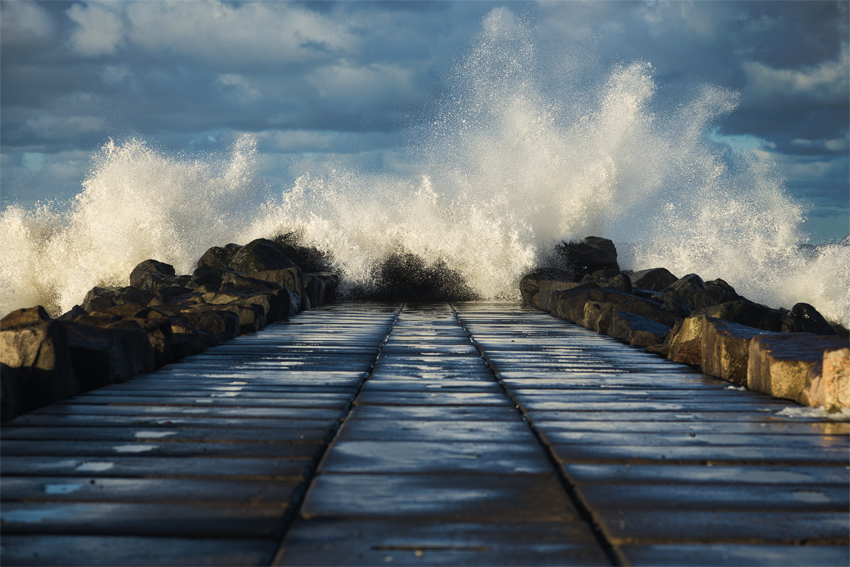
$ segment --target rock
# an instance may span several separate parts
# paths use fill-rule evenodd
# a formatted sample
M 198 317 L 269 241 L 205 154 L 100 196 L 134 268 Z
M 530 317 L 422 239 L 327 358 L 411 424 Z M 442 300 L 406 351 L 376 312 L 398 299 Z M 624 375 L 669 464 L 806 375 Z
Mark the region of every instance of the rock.
M 747 387 L 752 390 L 777 397 L 790 399 L 795 401 L 799 399 L 807 385 L 809 371 L 814 367 L 823 363 L 825 353 L 848 348 L 848 341 L 837 336 L 821 336 L 808 333 L 777 333 L 754 337 L 750 343 Z
M 67 312 L 60 316 L 57 320 L 64 321 L 72 321 L 76 318 L 82 315 L 88 315 L 88 312 L 79 305 L 76 305 Z
M 617 261 L 617 252 L 614 243 L 610 240 L 598 237 L 589 236 L 578 242 L 563 242 L 556 247 L 556 251 L 562 262 L 566 265 L 568 270 L 573 276 L 574 281 L 579 279 L 585 275 L 590 274 L 598 270 L 612 269 L 621 270 Z
M 303 285 L 301 270 L 297 268 L 287 268 L 280 270 L 271 270 L 252 273 L 250 276 L 256 279 L 274 283 L 292 292 L 290 299 L 290 315 L 294 314 L 306 308 L 306 297 Z
M 814 307 L 805 303 L 798 303 L 792 307 L 789 316 L 801 323 L 801 331 L 822 335 L 837 335 L 836 331 Z
M 574 281 L 571 274 L 563 270 L 552 268 L 542 268 L 524 276 L 520 282 L 520 289 L 523 305 L 533 305 L 533 299 L 540 291 L 540 284 L 542 280 L 564 281 L 562 282 Z
M 297 267 L 297 264 L 287 257 L 283 249 L 272 241 L 265 239 L 256 239 L 243 247 L 233 255 L 229 262 L 230 267 L 237 271 L 249 274 L 255 272 L 274 270 Z
M 826 410 L 832 412 L 850 408 L 850 348 L 845 347 L 824 352 L 822 367 L 822 381 L 824 393 L 824 406 Z
M 696 274 L 690 274 L 678 280 L 663 291 L 664 296 L 685 303 L 691 310 L 697 310 L 740 299 L 740 297 L 731 286 L 721 279 L 705 282 Z
M 158 261 L 153 259 L 149 259 L 142 262 L 135 267 L 131 273 L 129 278 L 130 286 L 143 290 L 158 289 L 163 286 L 163 281 L 176 275 L 173 266 Z
M 594 284 L 583 284 L 576 288 L 553 293 L 555 314 L 560 317 L 584 326 L 585 304 L 591 301 L 616 304 L 616 310 L 625 310 L 668 326 L 673 326 L 679 320 L 676 315 L 663 310 L 660 304 L 609 288 L 596 288 Z
M 769 332 L 710 317 L 702 318 L 701 339 L 701 358 L 702 372 L 712 376 L 724 379 L 738 385 L 747 386 L 748 363 L 750 342 L 754 337 L 763 335 Z
M 555 304 L 554 299 L 556 292 L 577 288 L 583 286 L 588 289 L 594 289 L 599 287 L 595 284 L 582 284 L 578 282 L 554 279 L 545 279 L 540 281 L 539 292 L 532 300 L 534 306 L 554 314 L 555 312 Z
M 673 361 L 691 365 L 698 366 L 702 364 L 701 343 L 701 338 L 704 326 L 705 315 L 697 315 L 685 319 L 673 327 L 670 334 L 668 359 Z
M 11 419 L 15 416 L 80 393 L 79 383 L 71 363 L 67 332 L 61 322 L 49 320 L 7 327 L 0 325 L 0 386 L 2 420 Z M 38 308 L 28 314 L 19 313 L 9 321 L 20 321 L 41 316 Z
M 113 330 L 126 330 L 133 331 L 139 329 L 145 332 L 149 342 L 154 350 L 155 367 L 159 368 L 174 361 L 173 352 L 171 346 L 171 340 L 173 335 L 169 323 L 149 320 L 144 318 L 125 317 L 118 321 L 110 323 L 103 328 Z
M 634 287 L 650 291 L 660 291 L 673 285 L 679 279 L 665 268 L 653 268 L 630 273 L 631 280 Z
M 140 329 L 136 330 L 104 329 L 73 322 L 63 322 L 68 334 L 71 363 L 79 380 L 81 390 L 86 391 L 114 383 L 123 382 L 135 375 L 153 371 L 155 367 L 155 353 L 146 333 Z
M 612 316 L 608 334 L 613 337 L 634 346 L 645 347 L 662 343 L 666 334 L 670 331 L 671 327 L 656 322 L 628 311 L 618 310 Z
M 704 308 L 693 313 L 724 320 L 746 326 L 772 332 L 788 332 L 789 328 L 793 329 L 798 323 L 787 315 L 778 311 L 743 298 L 736 300 Z
M 225 270 L 209 266 L 210 265 L 202 265 L 194 270 L 191 280 L 196 287 L 205 286 L 216 289 L 221 285 Z
M 229 310 L 211 306 L 203 305 L 182 314 L 196 331 L 202 347 L 206 349 L 236 337 L 240 333 L 241 321 L 239 315 Z
M 305 295 L 309 301 L 310 307 L 315 307 L 326 304 L 333 299 L 333 295 L 339 283 L 339 278 L 335 274 L 324 272 L 325 273 L 307 274 L 303 274 L 303 283 Z M 445 289 L 432 290 L 432 291 L 421 298 L 424 301 L 436 301 L 447 300 L 452 291 Z
M 579 283 L 596 283 L 599 287 L 615 289 L 624 293 L 632 294 L 633 289 L 630 277 L 624 272 L 617 272 L 613 270 L 601 270 L 584 276 Z
M 35 307 L 19 309 L 11 312 L 5 316 L 0 321 L 0 328 L 4 329 L 45 322 L 52 319 L 43 307 L 39 305 Z
M 615 304 L 609 303 L 603 303 L 594 301 L 590 301 L 584 304 L 584 315 L 582 319 L 582 325 L 587 328 L 602 334 L 607 334 L 615 308 Z
M 156 300 L 162 298 L 161 294 L 153 290 L 142 290 L 129 286 L 124 288 L 116 287 L 95 287 L 87 293 L 82 304 L 82 309 L 89 313 L 97 311 L 103 311 L 113 306 L 128 303 L 137 303 L 141 305 L 147 305 Z
M 213 247 L 209 249 L 202 255 L 197 264 L 197 267 L 207 266 L 223 270 L 229 270 L 232 257 L 243 247 L 239 245 L 230 243 L 223 247 Z

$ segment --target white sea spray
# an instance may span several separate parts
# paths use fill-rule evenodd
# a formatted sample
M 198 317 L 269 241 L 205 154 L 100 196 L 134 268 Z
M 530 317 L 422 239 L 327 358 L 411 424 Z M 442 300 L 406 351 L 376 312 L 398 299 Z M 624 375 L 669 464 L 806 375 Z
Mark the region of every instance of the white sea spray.
M 67 213 L 49 204 L 30 211 L 10 206 L 0 216 L 1 271 L 0 312 L 42 303 L 55 314 L 71 309 L 95 285 L 127 285 L 130 270 L 148 257 L 173 264 L 179 273 L 190 273 L 204 249 L 296 230 L 306 242 L 330 253 L 349 284 L 370 285 L 375 265 L 395 251 L 405 250 L 433 263 L 440 260 L 459 272 L 483 298 L 518 297 L 518 281 L 561 240 L 593 235 L 611 238 L 619 245 L 622 268 L 666 267 L 679 276 L 694 272 L 709 280 L 721 277 L 747 298 L 775 307 L 810 302 L 827 317 L 850 326 L 850 245 L 832 245 L 804 254 L 799 246 L 805 207 L 788 197 L 780 171 L 765 152 L 734 152 L 707 139 L 716 119 L 736 109 L 737 93 L 706 84 L 667 108 L 656 101 L 660 87 L 647 60 L 616 65 L 590 89 L 585 82 L 565 77 L 557 90 L 541 82 L 531 29 L 503 8 L 489 13 L 471 49 L 450 78 L 451 91 L 439 104 L 426 132 L 415 134 L 402 162 L 379 173 L 368 173 L 340 164 L 319 170 L 305 168 L 291 186 L 272 188 L 260 178 L 253 138 L 242 136 L 228 155 L 182 156 L 159 151 L 138 139 L 107 142 L 94 158 L 89 175 Z

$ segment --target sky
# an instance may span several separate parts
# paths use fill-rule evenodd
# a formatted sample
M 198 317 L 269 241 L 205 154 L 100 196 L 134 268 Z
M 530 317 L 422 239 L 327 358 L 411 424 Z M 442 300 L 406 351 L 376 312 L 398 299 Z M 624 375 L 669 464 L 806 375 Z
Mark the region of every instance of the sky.
M 427 125 L 451 89 L 449 82 L 488 13 L 502 5 L 528 23 L 532 31 L 538 71 L 552 93 L 570 73 L 605 74 L 614 66 L 640 60 L 651 63 L 658 87 L 657 104 L 675 107 L 677 98 L 697 85 L 712 84 L 739 92 L 739 106 L 713 124 L 705 136 L 730 150 L 770 156 L 781 170 L 790 194 L 809 208 L 805 228 L 813 242 L 836 241 L 850 233 L 850 168 L 848 128 L 850 124 L 850 3 L 809 1 L 713 2 L 656 1 L 462 2 L 221 2 L 217 1 L 33 2 L 1 0 L 0 9 L 0 192 L 3 207 L 16 203 L 30 209 L 38 200 L 67 200 L 79 192 L 95 153 L 111 139 L 139 138 L 163 151 L 190 155 L 226 151 L 241 134 L 250 133 L 257 139 L 260 168 L 271 184 L 287 185 L 297 173 L 293 168 L 345 161 L 374 169 L 397 167 L 413 133 Z

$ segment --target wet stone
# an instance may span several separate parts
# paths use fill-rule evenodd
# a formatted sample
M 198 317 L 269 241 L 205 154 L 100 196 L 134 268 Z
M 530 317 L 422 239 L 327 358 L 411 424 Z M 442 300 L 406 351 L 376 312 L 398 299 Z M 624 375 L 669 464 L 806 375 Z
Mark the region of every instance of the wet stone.
M 341 517 L 372 518 L 414 518 L 479 521 L 484 518 L 489 522 L 526 520 L 549 521 L 577 521 L 576 513 L 569 499 L 554 475 L 432 475 L 323 474 L 317 476 L 311 486 L 301 510 L 301 516 L 306 519 Z
M 284 541 L 276 565 L 425 565 L 609 565 L 608 561 L 584 523 L 557 521 L 507 521 L 496 523 L 449 522 L 424 520 L 399 522 L 380 520 L 365 520 L 356 523 L 329 519 L 325 520 L 296 521 Z
M 126 565 L 200 565 L 213 566 L 252 565 L 269 565 L 277 549 L 277 542 L 273 539 L 205 539 L 165 537 L 53 535 L 14 535 L 4 534 L 0 562 L 5 565 L 65 567 L 71 565 L 105 566 Z

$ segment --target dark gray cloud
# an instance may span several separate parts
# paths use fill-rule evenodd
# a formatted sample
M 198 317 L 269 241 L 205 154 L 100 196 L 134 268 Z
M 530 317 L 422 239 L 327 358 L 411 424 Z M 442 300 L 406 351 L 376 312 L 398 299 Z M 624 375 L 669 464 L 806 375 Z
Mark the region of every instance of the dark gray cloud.
M 770 151 L 787 170 L 790 190 L 814 203 L 812 214 L 847 212 L 849 50 L 847 2 L 237 2 L 3 2 L 0 53 L 3 203 L 74 194 L 87 166 L 86 156 L 112 137 L 138 136 L 171 151 L 219 151 L 242 132 L 256 133 L 263 164 L 304 155 L 320 162 L 341 154 L 375 167 L 392 160 L 412 131 L 428 123 L 450 91 L 453 74 L 489 11 L 503 3 L 532 27 L 538 78 L 549 94 L 590 92 L 615 64 L 644 60 L 652 63 L 658 88 L 656 104 L 670 109 L 708 83 L 740 92 L 738 109 L 717 121 L 713 139 Z

